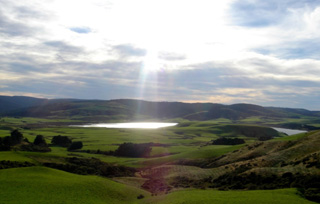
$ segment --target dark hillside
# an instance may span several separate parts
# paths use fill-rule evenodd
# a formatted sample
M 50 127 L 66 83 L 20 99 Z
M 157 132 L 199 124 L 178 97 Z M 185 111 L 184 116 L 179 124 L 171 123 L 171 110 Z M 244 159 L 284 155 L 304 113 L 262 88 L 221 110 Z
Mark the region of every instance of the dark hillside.
M 320 116 L 319 112 L 300 109 L 264 107 L 251 104 L 241 104 L 227 105 L 212 103 L 193 103 L 171 102 L 154 102 L 139 100 L 128 99 L 106 100 L 89 100 L 67 99 L 41 99 L 29 97 L 17 97 L 0 96 L 0 113 L 2 116 L 41 117 L 80 117 L 84 119 L 88 122 L 99 121 L 122 120 L 128 120 L 165 119 L 183 118 L 189 120 L 197 120 L 201 121 L 208 120 L 212 120 L 220 118 L 224 118 L 236 121 L 250 117 L 286 118 L 290 118 L 297 119 L 305 117 L 314 117 L 315 119 Z
M 290 115 L 292 117 L 298 117 L 302 115 L 307 116 L 320 116 L 319 113 L 320 112 L 314 111 L 310 111 L 305 109 L 301 109 L 285 108 L 269 107 L 267 107 L 267 109 L 272 111 L 281 113 L 285 115 Z
M 319 149 L 320 141 L 320 131 L 316 132 L 306 133 L 306 136 L 296 141 L 278 141 L 258 142 L 240 149 L 231 153 L 227 154 L 223 157 L 214 160 L 203 165 L 203 167 L 210 168 L 222 166 L 227 166 L 226 168 L 232 169 L 232 172 L 226 173 L 214 181 L 216 187 L 223 187 L 239 189 L 248 187 L 253 188 L 253 185 L 257 185 L 255 188 L 263 189 L 268 188 L 291 187 L 306 187 L 320 188 L 320 183 L 314 183 L 317 181 L 310 181 L 306 183 L 305 179 L 320 177 L 320 153 Z M 244 181 L 241 185 L 238 181 L 240 178 Z M 290 175 L 290 178 L 284 179 L 286 175 Z M 263 185 L 260 183 L 262 178 L 264 181 Z M 253 175 L 255 179 L 250 179 Z
M 282 114 L 272 110 L 260 106 L 249 104 L 235 104 L 233 105 L 217 105 L 213 107 L 209 110 L 205 112 L 200 112 L 186 116 L 185 118 L 191 120 L 207 120 L 221 118 L 226 118 L 234 120 L 236 120 L 253 116 L 259 116 L 278 117 L 285 116 L 285 114 Z
M 121 115 L 121 114 L 129 116 L 133 115 L 132 111 L 127 108 L 114 103 L 111 101 L 105 101 L 93 100 L 89 101 L 81 100 L 59 100 L 57 101 L 51 101 L 45 105 L 37 106 L 26 108 L 18 109 L 10 112 L 5 115 L 9 116 L 13 116 L 34 117 L 49 117 L 51 116 L 62 117 L 81 116 L 86 117 L 104 115 Z
M 261 170 L 261 168 L 276 167 L 282 167 L 287 166 L 286 170 L 291 171 L 295 171 L 300 169 L 298 168 L 310 168 L 313 166 L 308 166 L 308 161 L 312 162 L 312 155 L 319 155 L 320 153 L 319 147 L 320 143 L 320 131 L 312 131 L 314 132 L 305 133 L 305 136 L 300 139 L 293 141 L 274 141 L 274 140 L 262 142 L 257 142 L 246 146 L 236 151 L 226 154 L 225 156 L 207 163 L 202 166 L 208 168 L 232 164 L 247 164 L 251 167 L 248 169 L 254 169 Z M 320 174 L 320 165 L 319 160 L 316 160 L 317 164 L 318 171 Z M 270 169 L 270 171 L 276 170 L 278 169 Z M 311 172 L 306 170 L 305 173 Z
M 193 103 L 171 102 L 152 102 L 136 100 L 121 99 L 119 100 L 112 100 L 118 104 L 122 104 L 135 111 L 135 113 L 142 115 L 148 115 L 155 118 L 174 118 L 183 117 L 188 114 L 193 113 L 195 113 L 201 111 L 207 111 L 211 109 L 216 106 L 222 106 L 218 104 L 206 103 Z
M 42 105 L 48 102 L 50 100 L 46 99 L 43 99 L 30 97 L 20 96 L 0 96 L 0 113 L 2 112 L 6 112 L 18 109 L 25 108 L 29 107 Z

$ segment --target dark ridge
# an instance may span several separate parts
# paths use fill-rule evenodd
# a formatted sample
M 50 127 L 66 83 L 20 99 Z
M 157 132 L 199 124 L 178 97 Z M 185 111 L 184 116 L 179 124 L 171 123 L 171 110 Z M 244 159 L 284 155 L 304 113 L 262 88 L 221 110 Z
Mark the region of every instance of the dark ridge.
M 227 105 L 212 103 L 194 103 L 172 102 L 154 102 L 130 99 L 102 100 L 90 100 L 68 99 L 41 99 L 29 97 L 17 96 L 12 97 L 6 96 L 0 96 L 0 115 L 4 116 L 19 117 L 69 117 L 73 116 L 86 117 L 87 121 L 131 120 L 156 119 L 166 119 L 181 118 L 191 120 L 208 120 L 220 118 L 226 118 L 232 120 L 238 120 L 253 116 L 281 118 L 283 117 L 290 118 L 299 118 L 305 116 L 320 116 L 319 111 L 311 111 L 303 109 L 264 107 L 251 104 L 239 104 Z
M 42 105 L 49 101 L 47 100 L 49 99 L 43 99 L 30 97 L 22 96 L 0 96 L 0 113 L 2 112 L 6 112 L 18 109 L 25 108 L 29 107 Z

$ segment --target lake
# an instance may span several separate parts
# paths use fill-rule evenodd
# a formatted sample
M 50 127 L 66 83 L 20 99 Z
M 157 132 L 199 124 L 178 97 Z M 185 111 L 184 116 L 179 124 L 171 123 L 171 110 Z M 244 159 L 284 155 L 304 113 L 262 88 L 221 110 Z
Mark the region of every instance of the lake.
M 92 127 L 109 128 L 131 128 L 150 129 L 154 129 L 166 127 L 169 127 L 177 125 L 179 123 L 170 123 L 152 122 L 132 122 L 128 123 L 101 123 L 97 124 L 81 125 L 75 125 L 73 126 L 80 127 Z
M 292 135 L 306 132 L 308 131 L 300 130 L 288 129 L 284 128 L 280 128 L 272 127 L 274 129 L 278 131 L 278 132 L 282 132 L 287 134 L 288 135 Z

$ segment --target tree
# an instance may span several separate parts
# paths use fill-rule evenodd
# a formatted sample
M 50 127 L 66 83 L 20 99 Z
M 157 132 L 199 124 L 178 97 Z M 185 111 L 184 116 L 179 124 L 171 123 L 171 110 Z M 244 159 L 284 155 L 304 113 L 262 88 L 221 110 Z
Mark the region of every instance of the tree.
M 83 143 L 80 141 L 76 141 L 78 142 L 72 142 L 68 149 L 68 151 L 79 149 L 81 149 L 83 147 Z
M 2 138 L 0 136 L 0 151 L 9 151 L 10 149 L 10 137 L 9 136 Z
M 14 129 L 11 133 L 11 139 L 10 137 L 11 141 L 11 145 L 15 145 L 21 143 L 23 139 L 23 137 L 22 133 L 21 133 L 16 129 L 15 131 Z
M 246 142 L 242 139 L 236 138 L 227 138 L 221 137 L 223 138 L 219 138 L 215 140 L 214 139 L 212 144 L 215 145 L 234 145 L 243 144 Z
M 115 152 L 116 157 L 117 156 L 130 157 L 149 157 L 152 149 L 150 144 L 146 143 L 142 144 L 124 143 L 122 144 L 121 144 Z
M 54 145 L 56 145 L 64 147 L 69 147 L 71 145 L 72 141 L 69 137 L 65 136 L 57 135 L 59 136 L 54 136 L 52 139 L 51 143 Z
M 46 147 L 48 146 L 45 140 L 44 136 L 40 135 L 37 135 L 34 141 L 34 145 L 36 145 Z

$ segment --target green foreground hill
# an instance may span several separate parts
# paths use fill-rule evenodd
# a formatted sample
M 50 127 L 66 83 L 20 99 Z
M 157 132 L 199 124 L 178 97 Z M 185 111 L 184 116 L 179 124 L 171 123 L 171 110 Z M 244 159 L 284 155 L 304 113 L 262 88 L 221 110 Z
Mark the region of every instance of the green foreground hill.
M 7 204 L 21 204 L 19 203 L 30 204 L 38 203 L 45 204 L 56 204 L 60 203 L 67 204 L 94 204 L 117 203 L 135 203 L 139 195 L 148 196 L 149 193 L 143 190 L 121 184 L 102 177 L 94 176 L 83 176 L 44 167 L 28 167 L 24 168 L 17 168 L 1 170 L 0 173 L 0 203 Z
M 0 170 L 0 203 L 11 204 L 21 204 L 19 203 L 30 204 L 38 203 L 45 204 L 75 204 L 73 203 L 84 204 L 127 203 L 141 203 L 145 204 L 149 203 L 178 204 L 187 203 L 194 204 L 199 203 L 203 204 L 208 203 L 245 203 L 249 204 L 264 203 L 277 203 L 281 204 L 288 203 L 294 204 L 307 203 L 314 203 L 301 198 L 298 194 L 297 190 L 293 189 L 287 189 L 263 191 L 227 191 L 205 190 L 197 190 L 177 191 L 166 195 L 156 196 L 152 196 L 143 190 L 117 183 L 108 179 L 95 176 L 86 176 L 76 175 L 61 171 L 42 167 L 29 167 L 25 168 Z M 141 194 L 145 197 L 142 199 L 137 199 Z
M 304 198 L 315 200 L 319 199 L 318 191 L 320 186 L 320 168 L 319 164 L 320 156 L 320 131 L 313 131 L 292 136 L 287 136 L 268 127 L 255 125 L 234 123 L 227 119 L 220 119 L 208 121 L 184 121 L 173 127 L 158 129 L 115 129 L 72 127 L 66 125 L 71 118 L 56 119 L 44 118 L 11 118 L 7 117 L 0 120 L 0 137 L 5 138 L 17 128 L 23 135 L 23 141 L 33 141 L 38 135 L 42 135 L 51 148 L 51 152 L 40 152 L 24 151 L 17 145 L 11 145 L 11 151 L 0 151 L 0 203 L 125 203 L 306 203 L 313 203 Z M 126 142 L 148 145 L 151 149 L 150 155 L 140 157 L 120 156 L 110 153 Z M 75 141 L 83 141 L 83 149 L 70 152 L 66 147 L 62 147 L 52 144 L 52 139 L 58 135 L 68 137 Z M 238 138 L 246 143 L 233 145 L 227 144 L 217 145 L 212 142 L 219 138 Z M 51 121 L 64 120 L 62 124 L 53 126 Z M 257 118 L 249 118 L 242 121 L 257 120 Z M 116 168 L 123 173 L 113 172 Z

